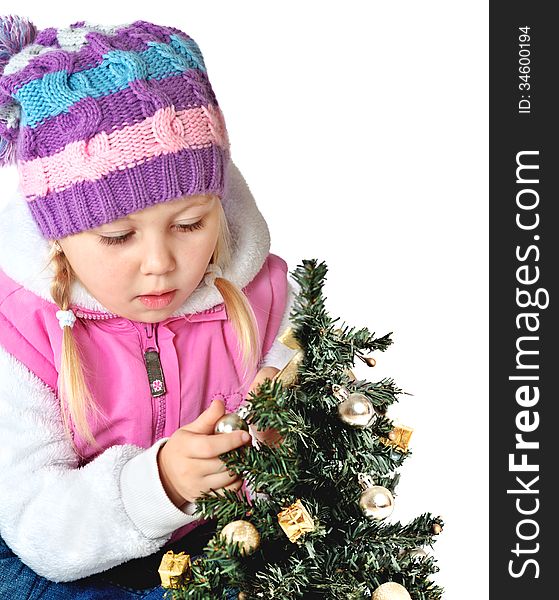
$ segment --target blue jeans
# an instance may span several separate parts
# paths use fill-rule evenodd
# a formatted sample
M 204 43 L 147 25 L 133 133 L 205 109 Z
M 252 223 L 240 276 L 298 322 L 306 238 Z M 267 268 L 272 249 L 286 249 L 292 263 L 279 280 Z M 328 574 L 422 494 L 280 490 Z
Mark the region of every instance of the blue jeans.
M 0 536 L 0 600 L 14 600 L 18 599 L 33 600 L 65 600 L 69 599 L 80 600 L 162 600 L 166 591 L 165 600 L 172 598 L 171 592 L 161 586 L 138 589 L 112 583 L 103 579 L 102 574 L 70 582 L 55 583 L 37 574 L 20 560 L 10 549 Z M 239 589 L 228 589 L 227 594 L 227 600 L 237 600 Z

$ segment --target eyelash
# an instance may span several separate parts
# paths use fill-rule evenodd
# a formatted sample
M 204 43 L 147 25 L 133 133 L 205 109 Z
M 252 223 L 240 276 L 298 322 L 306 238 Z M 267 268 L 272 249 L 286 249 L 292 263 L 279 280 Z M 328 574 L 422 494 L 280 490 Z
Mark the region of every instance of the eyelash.
M 99 242 L 106 245 L 116 245 L 125 243 L 132 234 L 131 232 L 121 236 L 110 237 L 106 236 L 102 236 L 99 238 Z M 189 232 L 195 230 L 200 229 L 204 227 L 204 219 L 202 219 L 197 222 L 192 224 L 179 224 L 175 225 L 182 231 L 185 232 Z

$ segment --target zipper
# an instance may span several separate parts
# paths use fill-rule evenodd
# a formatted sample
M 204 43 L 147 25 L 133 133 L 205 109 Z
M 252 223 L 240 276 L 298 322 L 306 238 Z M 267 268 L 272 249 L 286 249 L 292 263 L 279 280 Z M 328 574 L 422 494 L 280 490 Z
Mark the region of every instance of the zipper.
M 118 317 L 120 315 L 108 312 L 100 312 L 74 306 L 72 309 L 76 317 L 94 320 L 105 320 Z M 200 314 L 209 314 L 224 310 L 224 303 L 219 304 L 214 306 L 194 313 L 186 313 L 172 318 L 171 320 L 184 319 L 188 322 L 194 316 Z
M 148 323 L 143 325 L 147 339 L 146 344 L 147 347 L 143 348 L 144 360 L 149 383 L 150 393 L 157 406 L 157 417 L 155 427 L 155 439 L 162 437 L 166 418 L 166 397 L 167 391 L 159 351 L 156 340 L 156 323 Z
M 160 359 L 159 351 L 155 337 L 155 323 L 144 323 L 143 325 L 147 340 L 146 344 L 140 335 L 145 365 L 152 397 L 157 398 L 163 396 L 167 393 L 163 371 Z M 103 313 L 77 308 L 73 311 L 76 317 L 94 320 L 106 320 L 112 318 L 118 317 L 118 315 L 111 313 Z
M 90 312 L 86 312 L 83 310 L 78 308 L 73 311 L 76 317 L 89 319 L 94 320 L 104 320 L 117 317 L 118 315 L 110 313 Z
M 140 333 L 140 339 L 149 386 L 151 396 L 154 403 L 154 411 L 157 415 L 155 426 L 155 437 L 153 442 L 162 437 L 166 418 L 166 398 L 167 390 L 158 347 L 156 340 L 156 323 L 144 323 L 145 339 Z M 76 317 L 94 320 L 106 320 L 112 318 L 118 317 L 118 315 L 111 313 L 103 313 L 75 308 L 74 313 Z
M 166 394 L 166 389 L 163 372 L 158 349 L 155 342 L 154 335 L 155 328 L 153 323 L 143 325 L 145 330 L 149 345 L 144 351 L 144 359 L 152 396 L 156 398 Z

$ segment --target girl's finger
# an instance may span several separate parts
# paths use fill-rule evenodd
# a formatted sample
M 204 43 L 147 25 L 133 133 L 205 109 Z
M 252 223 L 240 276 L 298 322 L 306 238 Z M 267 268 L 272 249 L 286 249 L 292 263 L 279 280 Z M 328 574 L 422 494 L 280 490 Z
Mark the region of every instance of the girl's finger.
M 233 483 L 226 486 L 222 486 L 221 488 L 212 488 L 211 495 L 218 496 L 224 496 L 223 490 L 226 489 L 232 491 L 237 491 L 241 488 L 243 481 L 241 478 Z
M 189 473 L 195 473 L 199 477 L 207 477 L 216 474 L 225 473 L 227 469 L 226 465 L 220 458 L 213 458 L 209 459 L 191 459 L 189 462 Z
M 247 444 L 251 440 L 250 433 L 243 431 L 237 430 L 228 433 L 224 433 L 209 435 L 205 435 L 184 431 L 185 439 L 185 452 L 189 458 L 196 458 L 205 459 L 214 458 Z
M 204 488 L 209 490 L 210 488 L 215 489 L 226 487 L 232 484 L 241 484 L 243 480 L 236 474 L 232 476 L 226 471 L 222 473 L 216 473 L 209 475 L 203 479 L 203 484 Z

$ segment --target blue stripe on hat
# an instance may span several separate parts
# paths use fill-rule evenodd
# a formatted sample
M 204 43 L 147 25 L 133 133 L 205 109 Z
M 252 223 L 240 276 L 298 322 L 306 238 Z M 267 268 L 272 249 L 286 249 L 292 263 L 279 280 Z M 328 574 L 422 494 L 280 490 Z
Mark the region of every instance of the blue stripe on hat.
M 159 80 L 179 74 L 189 69 L 196 69 L 205 73 L 206 69 L 200 49 L 194 40 L 171 34 L 169 44 L 158 42 L 148 42 L 149 48 L 141 52 L 116 50 L 106 53 L 98 66 L 69 75 L 66 69 L 46 74 L 22 86 L 13 96 L 22 106 L 20 126 L 35 127 L 46 119 L 68 111 L 71 106 L 87 96 L 97 98 L 112 94 L 128 87 L 130 82 L 140 79 L 148 80 L 153 79 Z

